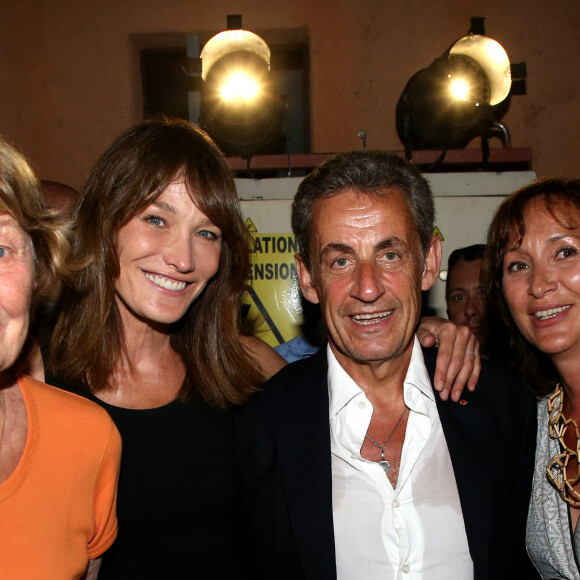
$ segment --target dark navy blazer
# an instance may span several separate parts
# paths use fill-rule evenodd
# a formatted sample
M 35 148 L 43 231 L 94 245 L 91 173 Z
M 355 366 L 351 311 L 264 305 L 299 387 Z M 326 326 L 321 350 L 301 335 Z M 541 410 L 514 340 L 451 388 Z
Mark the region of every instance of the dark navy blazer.
M 250 537 L 262 578 L 269 580 L 297 579 L 332 580 L 336 578 L 332 499 L 331 453 L 326 349 L 322 348 L 316 355 L 287 366 L 265 384 L 263 391 L 236 414 L 236 437 L 245 475 L 245 502 L 251 528 Z M 476 392 L 463 394 L 464 404 L 440 401 L 439 394 L 435 397 L 457 484 L 476 579 L 538 578 L 525 550 L 525 530 L 533 471 L 536 433 L 536 403 L 533 394 L 515 389 L 503 375 L 485 361 Z M 436 350 L 423 350 L 427 367 L 433 382 Z

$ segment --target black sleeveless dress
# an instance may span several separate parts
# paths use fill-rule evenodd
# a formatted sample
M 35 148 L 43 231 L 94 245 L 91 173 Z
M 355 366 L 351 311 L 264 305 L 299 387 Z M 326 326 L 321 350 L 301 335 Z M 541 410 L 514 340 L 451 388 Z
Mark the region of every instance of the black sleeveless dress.
M 47 376 L 47 383 L 72 390 L 95 401 L 109 412 L 121 434 L 123 447 L 117 507 L 119 531 L 116 541 L 103 557 L 99 580 L 164 579 L 223 579 L 232 580 L 252 577 L 245 559 L 247 552 L 244 545 L 245 530 L 242 522 L 240 501 L 241 473 L 233 441 L 233 412 L 213 409 L 199 398 L 184 402 L 177 400 L 167 405 L 153 409 L 137 410 L 115 407 L 100 400 L 85 390 L 68 388 Z

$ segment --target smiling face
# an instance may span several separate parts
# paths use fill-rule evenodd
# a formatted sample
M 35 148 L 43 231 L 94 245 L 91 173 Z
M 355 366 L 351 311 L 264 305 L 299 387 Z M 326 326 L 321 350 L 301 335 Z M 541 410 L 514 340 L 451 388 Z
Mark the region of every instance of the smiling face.
M 481 258 L 471 261 L 458 261 L 448 273 L 446 298 L 448 318 L 454 323 L 468 326 L 480 342 L 485 341 L 485 333 L 486 327 L 485 318 L 486 306 L 484 289 L 480 282 L 480 274 L 482 263 Z
M 400 357 L 408 362 L 411 352 L 413 335 L 420 315 L 421 301 L 421 290 L 427 290 L 434 282 L 438 274 L 441 248 L 439 238 L 433 239 L 425 261 L 421 257 L 420 242 L 403 195 L 396 190 L 389 190 L 383 196 L 361 194 L 349 190 L 334 196 L 321 199 L 315 202 L 312 215 L 311 272 L 298 257 L 298 272 L 304 297 L 313 302 L 320 302 L 324 318 L 328 328 L 330 345 L 342 366 L 348 369 L 351 364 L 378 365 Z
M 29 237 L 22 229 L 14 218 L 7 214 L 0 214 L 0 370 L 11 368 L 21 351 L 27 335 L 29 323 L 29 313 L 34 283 L 34 261 L 31 242 Z
M 123 226 L 118 233 L 117 250 L 120 268 L 120 275 L 116 282 L 116 301 L 126 325 L 132 319 L 163 326 L 173 324 L 182 318 L 191 304 L 218 270 L 221 250 L 221 231 L 194 204 L 182 180 L 174 180 L 153 203 Z
M 567 204 L 560 203 L 555 206 L 557 220 L 548 211 L 542 196 L 530 200 L 523 213 L 525 233 L 520 245 L 508 248 L 504 258 L 502 286 L 506 302 L 514 320 L 525 339 L 549 356 L 556 365 L 567 360 L 576 360 L 580 352 L 580 212 Z

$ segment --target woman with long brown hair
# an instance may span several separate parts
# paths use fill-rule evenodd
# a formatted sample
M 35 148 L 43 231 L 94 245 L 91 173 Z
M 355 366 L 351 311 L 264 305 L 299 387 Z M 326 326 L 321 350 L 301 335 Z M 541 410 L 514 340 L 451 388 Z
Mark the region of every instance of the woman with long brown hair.
M 262 341 L 241 335 L 238 300 L 249 268 L 249 239 L 243 223 L 232 175 L 220 152 L 205 134 L 185 121 L 151 120 L 140 124 L 121 135 L 96 163 L 73 211 L 75 223 L 72 258 L 87 262 L 63 292 L 59 315 L 53 331 L 47 367 L 52 382 L 83 394 L 102 405 L 111 414 L 121 433 L 124 445 L 119 495 L 120 536 L 102 565 L 101 578 L 244 577 L 242 538 L 238 513 L 238 466 L 231 435 L 231 406 L 243 403 L 263 379 L 285 364 Z

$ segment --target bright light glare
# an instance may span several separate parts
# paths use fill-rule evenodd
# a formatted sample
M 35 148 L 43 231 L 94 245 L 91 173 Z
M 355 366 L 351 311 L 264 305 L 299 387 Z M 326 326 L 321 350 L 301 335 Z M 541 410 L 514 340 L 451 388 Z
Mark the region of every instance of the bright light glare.
M 469 86 L 467 82 L 463 80 L 456 80 L 451 83 L 451 92 L 454 97 L 463 101 L 467 101 L 469 93 Z
M 244 39 L 244 30 L 228 30 L 227 33 L 228 39 L 232 41 L 240 41 Z
M 257 94 L 259 90 L 259 86 L 257 82 L 242 73 L 237 73 L 230 76 L 222 88 L 221 91 L 222 98 L 226 100 L 231 100 L 236 98 L 253 99 Z
M 506 52 L 500 44 L 494 41 L 487 43 L 486 48 L 486 52 L 490 59 L 496 63 L 502 63 L 509 62 Z

